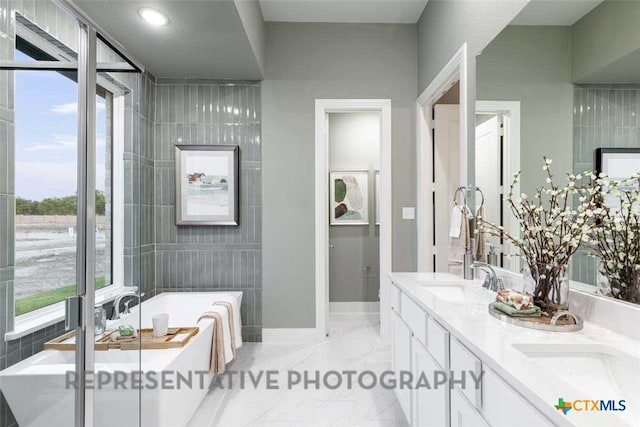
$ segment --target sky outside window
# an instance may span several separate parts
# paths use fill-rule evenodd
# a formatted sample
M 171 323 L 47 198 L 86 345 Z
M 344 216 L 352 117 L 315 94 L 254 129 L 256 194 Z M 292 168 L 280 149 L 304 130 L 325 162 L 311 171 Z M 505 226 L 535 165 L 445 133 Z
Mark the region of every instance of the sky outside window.
M 16 172 L 15 183 L 17 197 L 38 201 L 48 197 L 62 197 L 77 194 L 77 83 L 62 74 L 51 71 L 15 71 L 15 102 Z M 97 96 L 97 128 L 96 185 L 98 190 L 104 191 L 105 181 L 105 100 Z M 20 51 L 16 51 L 15 60 L 27 60 L 32 59 Z

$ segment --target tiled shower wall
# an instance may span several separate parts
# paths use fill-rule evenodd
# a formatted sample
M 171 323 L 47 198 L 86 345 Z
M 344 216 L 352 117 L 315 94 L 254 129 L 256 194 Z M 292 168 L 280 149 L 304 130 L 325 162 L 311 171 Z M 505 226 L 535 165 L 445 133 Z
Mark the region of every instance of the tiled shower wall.
M 261 129 L 260 86 L 257 82 L 157 79 L 156 86 L 154 181 L 155 187 L 154 203 L 155 229 L 156 292 L 243 291 L 241 311 L 243 324 L 243 339 L 250 341 L 261 341 L 261 289 L 261 156 L 260 133 Z M 176 144 L 211 144 L 240 145 L 240 226 L 175 226 L 175 198 L 174 153 Z
M 640 121 L 637 116 L 640 111 L 640 85 L 622 85 L 609 84 L 605 85 L 576 85 L 574 91 L 573 140 L 573 168 L 575 174 L 595 169 L 595 149 L 600 147 L 607 148 L 635 148 L 640 147 Z M 592 284 L 596 284 L 597 266 L 597 260 L 588 256 L 582 250 L 574 256 L 572 276 L 574 280 Z
M 22 358 L 20 341 L 6 342 L 3 335 L 12 328 L 14 309 L 13 297 L 14 275 L 14 215 L 15 209 L 14 156 L 14 129 L 13 90 L 9 91 L 13 86 L 13 73 L 6 71 L 0 71 L 0 371 L 16 363 Z M 4 427 L 15 425 L 15 421 L 2 394 L 0 392 L 0 426 Z M 10 50 L 6 46 L 14 40 L 10 38 L 0 38 L 0 59 L 9 59 L 7 54 Z M 0 31 L 6 34 L 10 34 L 7 21 L 3 19 L 0 23 Z
M 155 77 L 147 73 L 140 76 L 133 74 L 123 75 L 122 79 L 129 80 L 130 87 L 138 87 L 141 95 L 126 97 L 125 106 L 126 123 L 131 123 L 133 127 L 125 130 L 125 134 L 132 136 L 125 147 L 124 177 L 125 185 L 125 197 L 124 268 L 125 286 L 138 286 L 145 294 L 145 299 L 155 296 L 155 267 L 153 199 L 154 187 L 154 149 Z

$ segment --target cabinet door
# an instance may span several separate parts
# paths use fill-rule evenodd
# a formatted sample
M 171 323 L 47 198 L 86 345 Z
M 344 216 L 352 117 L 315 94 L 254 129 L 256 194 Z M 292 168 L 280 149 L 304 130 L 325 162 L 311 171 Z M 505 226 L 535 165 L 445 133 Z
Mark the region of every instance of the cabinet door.
M 541 414 L 528 402 L 520 395 L 508 385 L 495 373 L 491 369 L 486 369 L 482 380 L 483 392 L 483 414 L 487 421 L 494 427 L 508 427 L 516 425 L 520 427 L 550 427 L 554 425 Z
M 459 391 L 454 388 L 451 392 L 451 427 L 489 427 L 489 424 L 484 420 L 480 414 L 474 407 L 470 405 Z
M 393 369 L 396 373 L 396 379 L 401 371 L 409 372 L 411 369 L 411 332 L 399 315 L 393 312 L 392 319 L 394 332 L 393 353 Z M 411 390 L 406 388 L 404 390 L 397 386 L 395 389 L 398 400 L 407 420 L 411 420 Z
M 421 374 L 425 375 L 431 388 L 417 388 L 413 390 L 411 407 L 413 412 L 412 426 L 417 427 L 441 427 L 448 426 L 448 398 L 449 390 L 448 385 L 440 385 L 435 389 L 433 383 L 434 371 L 442 370 L 424 346 L 414 336 L 412 344 L 412 356 L 411 358 L 413 379 L 416 383 Z

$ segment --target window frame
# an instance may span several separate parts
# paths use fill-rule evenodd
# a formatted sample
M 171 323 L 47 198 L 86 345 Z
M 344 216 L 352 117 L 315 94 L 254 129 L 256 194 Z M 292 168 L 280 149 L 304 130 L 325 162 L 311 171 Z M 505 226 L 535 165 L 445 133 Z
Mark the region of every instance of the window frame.
M 111 262 L 111 282 L 95 292 L 95 304 L 103 304 L 114 300 L 125 288 L 124 276 L 124 242 L 124 156 L 126 111 L 125 106 L 125 97 L 128 92 L 101 76 L 102 72 L 98 71 L 96 76 L 97 86 L 102 90 L 109 92 L 111 96 L 112 119 L 110 125 L 112 129 L 111 154 Z M 64 320 L 65 310 L 65 300 L 19 315 L 13 314 L 13 329 L 5 333 L 5 340 L 13 340 Z M 16 21 L 16 37 L 20 38 L 37 49 L 52 57 L 69 58 L 64 52 L 49 43 L 20 23 Z M 15 297 L 11 297 L 15 305 Z

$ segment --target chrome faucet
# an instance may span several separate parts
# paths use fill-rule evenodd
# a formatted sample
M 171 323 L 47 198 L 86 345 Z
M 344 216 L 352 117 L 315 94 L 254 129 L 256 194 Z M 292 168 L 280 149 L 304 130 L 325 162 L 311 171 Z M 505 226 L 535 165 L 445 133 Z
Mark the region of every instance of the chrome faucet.
M 125 315 L 130 313 L 129 307 L 130 301 L 125 302 L 125 309 L 121 314 L 119 310 L 119 306 L 123 299 L 129 297 L 136 297 L 140 298 L 146 294 L 143 292 L 139 292 L 137 288 L 133 290 L 126 291 L 117 296 L 114 301 L 113 310 L 112 314 L 111 319 L 112 320 L 120 319 L 122 315 Z
M 483 288 L 496 292 L 503 289 L 502 279 L 498 278 L 496 273 L 492 266 L 486 263 L 480 262 L 475 262 L 472 264 L 472 268 L 477 268 L 482 270 L 486 272 L 485 280 L 482 285 Z

